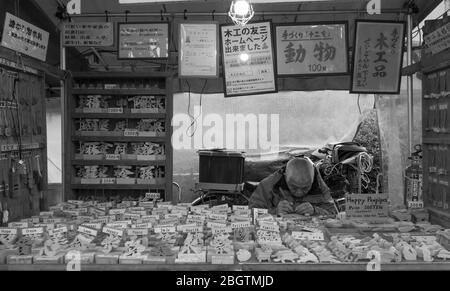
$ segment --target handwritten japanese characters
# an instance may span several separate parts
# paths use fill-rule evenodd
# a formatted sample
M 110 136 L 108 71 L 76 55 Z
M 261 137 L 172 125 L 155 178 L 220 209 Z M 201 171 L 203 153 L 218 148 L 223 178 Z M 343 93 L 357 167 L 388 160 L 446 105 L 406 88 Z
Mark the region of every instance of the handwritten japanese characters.
M 402 64 L 403 55 L 404 23 L 400 22 L 382 22 L 358 21 L 356 29 L 352 84 L 351 93 L 373 93 L 398 94 L 401 80 L 400 76 L 400 72 Z
M 168 37 L 169 23 L 119 23 L 118 57 L 120 59 L 141 59 L 164 58 L 168 58 Z
M 275 93 L 277 89 L 275 76 L 271 26 L 270 22 L 262 22 L 258 23 L 252 23 L 245 26 L 221 26 L 222 51 L 225 82 L 225 96 L 228 97 L 264 93 Z
M 112 46 L 114 42 L 114 35 L 113 31 L 114 27 L 113 23 L 109 22 L 102 23 L 86 22 L 81 23 L 68 23 L 64 24 L 63 31 L 63 45 L 67 47 L 83 47 L 87 46 L 92 47 L 105 47 Z
M 339 74 L 348 72 L 347 35 L 347 23 L 325 24 L 319 24 L 282 25 L 276 26 L 277 64 L 277 71 L 279 75 Z

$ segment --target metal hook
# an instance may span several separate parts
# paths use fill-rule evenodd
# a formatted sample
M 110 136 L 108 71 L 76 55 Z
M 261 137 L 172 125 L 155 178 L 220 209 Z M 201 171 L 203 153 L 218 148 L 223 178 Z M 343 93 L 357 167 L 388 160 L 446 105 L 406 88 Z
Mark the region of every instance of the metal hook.
M 131 11 L 127 10 L 125 12 L 125 22 L 128 22 L 128 15 L 130 12 Z
M 215 14 L 216 10 L 214 9 L 212 12 L 212 20 L 215 21 Z
M 184 20 L 187 20 L 187 15 L 186 17 L 187 9 L 185 9 L 184 12 Z
M 109 18 L 108 14 L 109 14 L 108 10 L 105 10 L 106 23 L 107 22 L 109 22 Z

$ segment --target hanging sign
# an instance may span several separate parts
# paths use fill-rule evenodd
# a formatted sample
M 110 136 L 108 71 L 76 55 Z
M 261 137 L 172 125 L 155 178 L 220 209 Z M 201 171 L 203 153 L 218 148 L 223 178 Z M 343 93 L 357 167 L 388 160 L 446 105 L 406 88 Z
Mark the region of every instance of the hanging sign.
M 225 97 L 252 95 L 267 93 L 276 93 L 278 90 L 275 75 L 274 57 L 272 39 L 271 22 L 250 23 L 245 26 L 221 26 L 221 36 L 223 67 L 224 85 L 224 91 Z
M 45 61 L 47 53 L 49 37 L 49 33 L 7 12 L 6 15 L 1 45 L 8 48 L 43 61 Z
M 448 23 L 430 33 L 424 36 L 424 46 L 426 50 L 427 51 L 434 55 L 450 47 L 450 23 Z
M 118 60 L 135 59 L 151 59 L 168 58 L 169 23 L 118 23 Z
M 92 22 L 84 22 L 82 23 L 68 23 L 64 24 L 63 29 L 63 45 L 67 47 L 108 47 L 114 45 L 114 40 L 113 23 L 109 22 L 104 23 Z
M 389 208 L 388 194 L 382 193 L 378 194 L 346 194 L 346 217 L 349 219 L 362 220 L 370 222 L 374 222 L 386 220 L 388 217 L 388 206 Z
M 330 74 L 335 75 L 348 73 L 348 53 L 347 22 L 339 23 L 290 24 L 276 25 L 277 75 L 315 75 Z
M 219 74 L 218 49 L 218 22 L 206 22 L 202 23 L 181 23 L 179 33 L 179 76 L 182 77 L 218 78 Z
M 359 93 L 366 94 L 370 93 L 381 94 L 399 94 L 401 81 L 401 72 L 403 57 L 403 50 L 405 34 L 405 26 L 404 22 L 366 21 L 357 20 L 355 39 L 351 87 L 351 93 Z

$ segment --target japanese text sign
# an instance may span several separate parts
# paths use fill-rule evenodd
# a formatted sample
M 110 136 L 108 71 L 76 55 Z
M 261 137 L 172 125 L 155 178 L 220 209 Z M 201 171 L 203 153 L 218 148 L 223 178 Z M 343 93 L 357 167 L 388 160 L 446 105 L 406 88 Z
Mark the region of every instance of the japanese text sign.
M 63 31 L 63 45 L 67 47 L 83 47 L 87 46 L 92 47 L 106 47 L 114 45 L 114 28 L 113 23 L 108 22 L 106 23 L 82 22 L 84 23 L 68 23 L 64 24 Z
M 351 219 L 362 220 L 370 222 L 372 221 L 375 222 L 385 220 L 388 216 L 388 209 L 389 203 L 388 198 L 388 194 L 383 193 L 381 194 L 346 194 L 346 218 Z
M 8 48 L 43 61 L 45 61 L 47 53 L 49 37 L 49 33 L 9 13 L 6 13 L 5 23 L 3 33 L 1 45 Z
M 271 22 L 250 23 L 245 26 L 221 26 L 221 38 L 225 88 L 224 92 L 226 97 L 240 96 L 267 93 L 276 93 L 277 89 L 272 40 Z
M 118 59 L 149 59 L 168 58 L 168 39 L 169 23 L 119 23 L 118 28 Z
M 218 61 L 218 23 L 204 23 L 181 23 L 179 33 L 179 77 L 186 77 L 217 78 L 219 74 L 218 71 L 219 66 Z
M 356 26 L 352 78 L 352 84 L 351 93 L 361 93 L 398 94 L 400 90 L 401 72 L 403 57 L 403 50 L 405 30 L 404 22 L 363 21 L 357 21 Z
M 330 74 L 348 74 L 348 62 L 347 23 L 317 23 L 315 24 L 277 25 L 276 27 L 277 75 L 307 75 Z
M 436 54 L 450 47 L 450 23 L 448 23 L 430 33 L 424 36 L 425 46 L 426 50 L 430 52 L 432 54 Z

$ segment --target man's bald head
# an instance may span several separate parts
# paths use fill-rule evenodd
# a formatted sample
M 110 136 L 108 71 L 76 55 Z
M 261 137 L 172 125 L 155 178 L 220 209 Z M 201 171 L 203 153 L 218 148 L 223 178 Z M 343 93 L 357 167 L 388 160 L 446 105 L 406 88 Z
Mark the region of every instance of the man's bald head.
M 287 184 L 293 196 L 297 197 L 301 197 L 307 194 L 310 190 L 312 186 L 314 179 L 314 166 L 311 160 L 304 158 L 296 158 L 289 161 L 286 166 L 286 170 L 285 175 Z

